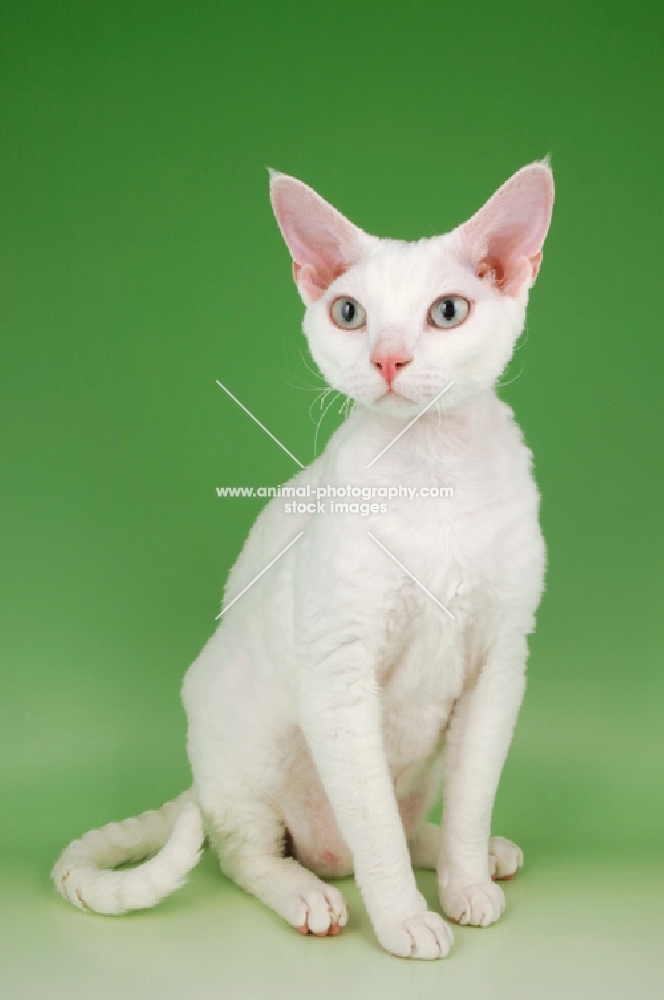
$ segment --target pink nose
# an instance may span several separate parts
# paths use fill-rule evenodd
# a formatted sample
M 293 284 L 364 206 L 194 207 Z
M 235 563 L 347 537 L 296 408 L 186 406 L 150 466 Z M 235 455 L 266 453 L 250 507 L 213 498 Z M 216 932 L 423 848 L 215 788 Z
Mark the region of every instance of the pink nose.
M 413 358 L 403 353 L 404 352 L 387 354 L 376 354 L 371 356 L 371 362 L 375 368 L 379 371 L 386 382 L 390 385 L 400 370 L 411 362 Z

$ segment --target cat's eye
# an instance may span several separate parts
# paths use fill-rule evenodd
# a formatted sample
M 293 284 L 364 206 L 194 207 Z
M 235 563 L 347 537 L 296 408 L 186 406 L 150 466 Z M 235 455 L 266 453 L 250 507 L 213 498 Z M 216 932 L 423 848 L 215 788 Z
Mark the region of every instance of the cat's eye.
M 366 312 L 360 303 L 352 297 L 347 296 L 343 296 L 335 299 L 332 303 L 330 309 L 330 315 L 334 323 L 339 327 L 343 329 L 353 330 L 358 329 L 365 325 L 366 319 Z
M 464 297 L 452 295 L 445 295 L 436 300 L 429 309 L 428 317 L 429 321 L 433 326 L 444 329 L 449 329 L 460 325 L 468 316 L 470 309 L 470 303 Z

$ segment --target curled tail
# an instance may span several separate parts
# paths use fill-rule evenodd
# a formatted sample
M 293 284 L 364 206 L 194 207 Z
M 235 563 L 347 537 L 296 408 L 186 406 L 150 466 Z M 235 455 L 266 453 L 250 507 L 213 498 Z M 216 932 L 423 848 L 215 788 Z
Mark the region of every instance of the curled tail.
M 131 910 L 151 907 L 183 885 L 189 872 L 198 862 L 204 843 L 204 832 L 201 814 L 191 789 L 158 810 L 147 811 L 136 817 L 89 831 L 66 847 L 53 868 L 51 875 L 59 892 L 80 909 L 106 914 L 120 914 Z M 133 868 L 117 871 L 111 869 L 122 864 L 139 861 L 150 858 Z

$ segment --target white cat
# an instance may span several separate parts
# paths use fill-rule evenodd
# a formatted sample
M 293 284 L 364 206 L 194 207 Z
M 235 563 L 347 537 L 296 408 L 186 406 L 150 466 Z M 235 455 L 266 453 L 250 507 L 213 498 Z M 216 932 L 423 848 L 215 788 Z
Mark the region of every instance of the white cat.
M 194 787 L 160 810 L 91 832 L 65 849 L 52 872 L 59 891 L 77 906 L 109 914 L 153 905 L 184 882 L 207 837 L 227 875 L 304 933 L 335 934 L 348 920 L 342 892 L 319 879 L 354 875 L 380 944 L 395 955 L 430 959 L 448 954 L 452 930 L 438 913 L 429 911 L 414 879 L 413 866 L 436 868 L 442 909 L 454 922 L 487 926 L 504 911 L 504 894 L 491 878 L 510 878 L 523 862 L 518 847 L 489 833 L 493 801 L 524 691 L 527 642 L 543 586 L 545 550 L 538 524 L 538 493 L 531 475 L 531 456 L 509 409 L 493 392 L 524 324 L 528 292 L 537 274 L 553 205 L 553 180 L 547 161 L 521 168 L 470 220 L 448 234 L 411 243 L 366 235 L 298 179 L 271 174 L 271 204 L 293 259 L 294 278 L 306 308 L 304 328 L 313 357 L 330 385 L 353 398 L 356 406 L 318 459 L 290 482 L 296 486 L 453 487 L 453 498 L 391 498 L 384 513 L 286 512 L 283 498 L 273 498 L 258 518 L 228 579 L 220 625 L 184 678 L 183 693 Z M 425 822 L 443 787 L 443 827 Z M 111 867 L 155 855 L 133 869 L 112 872 Z

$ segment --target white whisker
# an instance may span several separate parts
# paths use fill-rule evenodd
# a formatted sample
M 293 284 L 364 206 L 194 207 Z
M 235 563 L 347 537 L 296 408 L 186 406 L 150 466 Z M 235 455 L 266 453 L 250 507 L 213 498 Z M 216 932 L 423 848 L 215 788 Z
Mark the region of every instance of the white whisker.
M 301 350 L 297 351 L 304 365 L 311 374 L 315 377 L 319 379 L 324 382 L 326 381 L 319 371 L 311 368 L 307 361 L 305 356 Z
M 318 434 L 326 413 L 334 403 L 341 393 L 335 390 L 332 398 L 322 411 L 316 427 L 314 438 L 314 456 L 318 458 L 317 448 Z M 332 389 L 327 391 L 333 391 Z
M 524 367 L 523 363 L 520 369 L 512 378 L 505 380 L 507 381 L 498 380 L 496 384 L 496 388 L 502 388 L 508 386 L 514 382 L 524 373 Z

